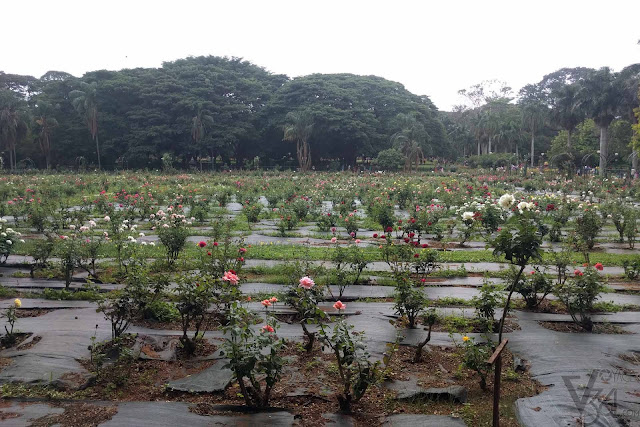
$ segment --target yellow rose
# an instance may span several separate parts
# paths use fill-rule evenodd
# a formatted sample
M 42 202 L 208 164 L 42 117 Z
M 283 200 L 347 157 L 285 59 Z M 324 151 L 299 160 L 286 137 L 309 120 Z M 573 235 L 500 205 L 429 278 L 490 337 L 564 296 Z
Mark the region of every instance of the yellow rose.
M 465 343 L 466 342 L 470 339 L 468 336 L 463 336 L 462 339 Z
M 20 308 L 21 306 L 21 300 L 16 298 L 14 301 L 15 306 L 16 308 Z

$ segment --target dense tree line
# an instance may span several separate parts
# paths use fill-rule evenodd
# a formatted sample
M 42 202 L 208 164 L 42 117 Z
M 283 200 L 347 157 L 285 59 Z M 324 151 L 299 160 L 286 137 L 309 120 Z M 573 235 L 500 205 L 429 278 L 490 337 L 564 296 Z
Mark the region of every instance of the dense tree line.
M 375 156 L 379 150 L 392 146 L 391 135 L 403 130 L 401 117 L 409 114 L 425 131 L 418 142 L 425 153 L 436 152 L 432 147 L 447 147 L 447 137 L 436 108 L 427 96 L 416 96 L 397 83 L 373 76 L 357 76 L 349 74 L 324 75 L 318 74 L 294 79 L 270 73 L 260 67 L 237 58 L 195 57 L 164 63 L 162 67 L 89 72 L 79 79 L 62 72 L 50 72 L 39 78 L 0 73 L 0 109 L 10 117 L 2 119 L 2 129 L 12 129 L 0 137 L 9 167 L 15 167 L 14 159 L 31 159 L 38 167 L 77 166 L 81 164 L 109 168 L 127 167 L 132 168 L 161 167 L 163 157 L 175 160 L 175 165 L 184 167 L 204 159 L 217 158 L 228 165 L 233 161 L 239 165 L 258 156 L 262 165 L 292 160 L 296 163 L 296 135 L 284 131 L 295 125 L 296 119 L 307 117 L 310 127 L 306 140 L 309 156 L 307 167 L 322 166 L 331 160 L 339 164 L 354 165 L 358 156 Z
M 212 168 L 210 159 L 218 158 L 218 165 L 235 165 L 272 166 L 298 166 L 302 169 L 353 166 L 359 157 L 379 157 L 380 165 L 414 170 L 424 157 L 435 156 L 448 159 L 493 153 L 512 153 L 533 163 L 547 161 L 568 169 L 589 165 L 621 165 L 633 158 L 629 145 L 637 125 L 639 63 L 615 72 L 609 69 L 567 68 L 548 74 L 538 83 L 526 85 L 517 95 L 503 82 L 486 81 L 459 92 L 469 101 L 450 112 L 440 112 L 427 96 L 413 95 L 400 84 L 379 77 L 344 74 L 315 74 L 294 79 L 273 73 L 240 58 L 191 57 L 166 63 L 160 67 L 88 72 L 81 79 L 64 72 L 51 71 L 39 78 L 0 73 L 0 141 L 5 168 L 38 167 L 158 168 L 163 166 Z
M 456 107 L 445 121 L 452 145 L 461 148 L 466 155 L 474 151 L 477 155 L 501 152 L 525 155 L 533 165 L 539 161 L 549 162 L 568 171 L 585 166 L 599 166 L 601 174 L 611 167 L 624 167 L 631 163 L 637 170 L 637 158 L 631 147 L 638 121 L 640 70 L 640 64 L 633 64 L 616 73 L 607 67 L 596 70 L 582 67 L 561 69 L 544 76 L 540 82 L 526 85 L 516 95 L 504 82 L 486 81 L 459 92 L 469 100 L 468 104 Z

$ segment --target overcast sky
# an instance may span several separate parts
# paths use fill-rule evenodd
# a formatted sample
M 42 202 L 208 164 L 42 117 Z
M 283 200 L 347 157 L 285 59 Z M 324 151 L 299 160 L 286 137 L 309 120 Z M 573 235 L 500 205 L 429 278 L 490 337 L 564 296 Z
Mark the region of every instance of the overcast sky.
M 502 79 L 517 90 L 524 84 L 537 82 L 546 74 L 562 67 L 586 66 L 593 67 L 609 66 L 616 70 L 640 60 L 640 0 L 547 0 L 403 1 L 305 0 L 165 1 L 128 0 L 68 1 L 0 0 L 3 17 L 0 47 L 0 71 L 40 76 L 49 70 L 65 71 L 78 76 L 93 70 L 160 66 L 162 62 L 189 56 L 210 55 L 243 57 L 276 73 L 283 73 L 293 77 L 313 73 L 349 73 L 380 76 L 403 83 L 412 93 L 429 95 L 440 109 L 447 110 L 461 101 L 456 91 L 486 79 Z

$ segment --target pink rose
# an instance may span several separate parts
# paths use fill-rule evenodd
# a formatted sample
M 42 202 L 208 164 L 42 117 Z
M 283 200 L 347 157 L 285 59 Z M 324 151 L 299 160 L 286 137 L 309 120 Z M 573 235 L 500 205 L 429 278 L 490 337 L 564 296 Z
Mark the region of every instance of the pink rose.
M 239 281 L 239 277 L 234 273 L 230 271 L 226 271 L 228 272 L 225 272 L 222 278 L 223 281 L 227 281 L 231 283 L 233 285 L 237 285 Z
M 312 288 L 315 285 L 314 280 L 307 276 L 305 276 L 301 278 L 299 282 L 299 287 L 301 287 L 308 290 Z

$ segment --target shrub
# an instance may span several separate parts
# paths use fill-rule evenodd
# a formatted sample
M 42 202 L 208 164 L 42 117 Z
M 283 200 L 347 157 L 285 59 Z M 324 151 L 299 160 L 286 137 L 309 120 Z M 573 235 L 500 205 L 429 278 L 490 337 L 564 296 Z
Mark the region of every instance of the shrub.
M 297 226 L 298 220 L 296 216 L 290 212 L 286 211 L 283 211 L 278 224 L 278 229 L 281 236 L 284 237 L 286 236 L 286 232 L 292 230 Z
M 331 260 L 334 267 L 330 274 L 330 279 L 331 283 L 337 286 L 339 293 L 338 298 L 341 298 L 347 286 L 352 285 L 357 283 L 362 272 L 368 263 L 365 258 L 364 253 L 358 244 L 352 243 L 346 248 L 335 242 L 334 249 Z
M 11 228 L 5 226 L 6 219 L 0 218 L 0 263 L 5 264 L 9 256 L 13 253 L 16 244 L 21 235 L 20 233 L 15 231 Z
M 247 204 L 243 205 L 243 209 L 242 210 L 246 217 L 249 224 L 258 222 L 260 214 L 262 210 L 262 204 L 258 203 L 251 204 Z
M 179 281 L 175 289 L 176 301 L 176 307 L 179 313 L 181 321 L 183 334 L 179 339 L 186 353 L 191 355 L 195 352 L 197 345 L 197 341 L 206 330 L 209 315 L 208 311 L 213 299 L 213 286 L 205 277 L 187 276 L 182 276 Z M 195 331 L 191 337 L 188 333 L 189 329 Z
M 636 209 L 630 206 L 625 212 L 624 217 L 625 223 L 624 230 L 624 234 L 627 239 L 628 244 L 630 249 L 633 249 L 635 247 L 635 243 L 638 231 L 637 228 L 637 218 L 638 214 Z
M 111 324 L 112 340 L 114 340 L 121 336 L 128 328 L 132 319 L 134 319 L 139 313 L 139 306 L 134 299 L 130 288 L 126 287 L 124 289 L 110 292 L 107 297 L 99 301 L 98 306 L 98 311 L 103 313 L 105 317 Z
M 517 210 L 514 214 L 514 223 L 509 227 L 505 227 L 491 243 L 494 248 L 493 252 L 495 256 L 502 256 L 513 265 L 520 267 L 508 288 L 509 292 L 505 303 L 498 330 L 498 341 L 502 341 L 502 335 L 507 312 L 508 312 L 512 295 L 519 280 L 527 264 L 532 260 L 541 260 L 541 251 L 542 238 L 538 231 L 536 213 L 532 211 L 532 203 L 520 202 L 517 206 Z M 513 202 L 509 202 L 505 199 L 505 203 L 501 203 L 505 209 L 509 209 Z M 504 194 L 500 199 L 509 198 L 513 201 L 513 196 Z
M 483 325 L 486 331 L 492 331 L 495 319 L 495 314 L 496 308 L 505 304 L 504 288 L 500 285 L 493 284 L 486 281 L 480 289 L 480 295 L 472 297 L 471 302 L 476 311 L 476 317 Z
M 180 313 L 173 304 L 161 300 L 157 300 L 145 306 L 144 313 L 144 318 L 163 323 L 167 323 L 172 322 L 180 318 Z
M 9 347 L 16 343 L 16 337 L 14 333 L 14 325 L 17 319 L 16 313 L 16 309 L 21 307 L 21 300 L 15 299 L 13 304 L 8 307 L 5 311 L 3 316 L 7 319 L 6 324 L 4 326 L 6 334 L 0 339 L 0 343 L 4 346 Z M 7 323 L 11 327 L 7 329 Z
M 407 276 L 396 277 L 395 290 L 393 294 L 395 311 L 399 316 L 406 317 L 409 328 L 415 328 L 416 321 L 421 313 L 426 307 L 428 301 L 421 289 L 417 289 L 413 287 L 412 283 Z
M 427 326 L 426 330 L 428 330 L 427 337 L 421 342 L 417 345 L 416 350 L 413 361 L 415 363 L 419 363 L 422 359 L 422 353 L 423 349 L 431 339 L 431 334 L 433 326 L 437 320 L 437 315 L 434 309 L 430 309 L 423 317 L 423 324 Z
M 381 225 L 383 230 L 393 226 L 395 224 L 395 220 L 393 206 L 390 202 L 375 201 L 371 204 L 367 206 L 367 215 L 372 219 L 377 222 Z
M 320 217 L 317 222 L 317 226 L 320 231 L 324 232 L 328 232 L 337 225 L 336 219 L 336 215 L 331 212 L 323 213 Z
M 394 148 L 379 151 L 378 155 L 374 161 L 374 165 L 378 168 L 382 170 L 391 171 L 395 171 L 399 170 L 403 167 L 405 162 L 405 158 L 403 154 L 398 150 Z
M 633 280 L 637 279 L 640 275 L 640 257 L 636 256 L 631 260 L 626 260 L 628 259 L 623 260 L 623 264 L 625 275 L 628 279 Z
M 474 339 L 464 335 L 462 346 L 461 345 L 463 360 L 463 366 L 476 372 L 480 381 L 480 386 L 483 391 L 487 391 L 487 378 L 492 370 L 492 365 L 487 364 L 487 361 L 492 353 L 491 343 L 476 343 Z
M 589 266 L 583 273 L 576 269 L 575 276 L 571 278 L 562 286 L 557 286 L 553 293 L 562 301 L 574 322 L 587 331 L 591 332 L 593 329 L 593 324 L 590 313 L 594 310 L 594 303 L 599 297 L 600 293 L 606 289 L 602 282 L 599 274 L 594 268 Z
M 249 312 L 234 301 L 229 314 L 229 322 L 223 329 L 226 338 L 224 342 L 222 355 L 228 358 L 229 362 L 225 366 L 232 371 L 237 381 L 246 404 L 250 407 L 267 407 L 273 387 L 281 377 L 284 360 L 280 355 L 285 343 L 283 339 L 278 339 L 277 335 L 278 323 L 272 318 L 268 318 L 266 323 L 257 334 L 251 327 L 249 320 L 250 316 Z
M 538 307 L 546 297 L 553 289 L 552 281 L 548 278 L 536 268 L 530 275 L 521 276 L 515 286 L 515 292 L 519 293 L 525 302 L 527 308 L 532 309 Z M 513 269 L 511 269 L 511 278 L 514 279 L 517 272 Z M 537 296 L 541 294 L 541 297 Z
M 326 317 L 326 314 L 318 307 L 318 303 L 324 298 L 324 287 L 317 285 L 309 276 L 305 276 L 300 279 L 298 283 L 289 287 L 285 296 L 285 303 L 292 307 L 296 312 L 301 326 L 307 340 L 305 347 L 306 352 L 310 352 L 313 348 L 316 336 L 316 332 L 311 332 L 307 327 L 308 324 L 316 323 Z
M 55 248 L 55 239 L 52 235 L 47 233 L 44 240 L 35 245 L 30 253 L 34 261 L 32 265 L 31 264 L 30 274 L 33 279 L 34 273 L 37 269 L 43 269 L 47 267 L 49 258 L 51 258 Z
M 595 244 L 595 240 L 603 225 L 603 222 L 600 216 L 594 208 L 586 208 L 575 220 L 575 231 L 580 241 L 586 245 L 588 249 L 592 249 Z
M 167 253 L 167 260 L 168 264 L 172 265 L 178 257 L 185 245 L 189 232 L 188 226 L 192 223 L 187 221 L 185 215 L 178 213 L 172 213 L 173 209 L 169 207 L 170 212 L 165 214 L 162 210 L 158 211 L 155 224 L 158 236 Z
M 352 331 L 354 325 L 348 325 L 342 318 L 336 322 L 332 334 L 326 330 L 324 325 L 320 324 L 319 334 L 323 347 L 328 347 L 335 357 L 341 388 L 338 392 L 338 401 L 341 411 L 350 412 L 352 404 L 358 402 L 365 394 L 369 387 L 378 383 L 382 379 L 380 361 L 371 362 L 364 341 L 364 333 L 356 333 Z

